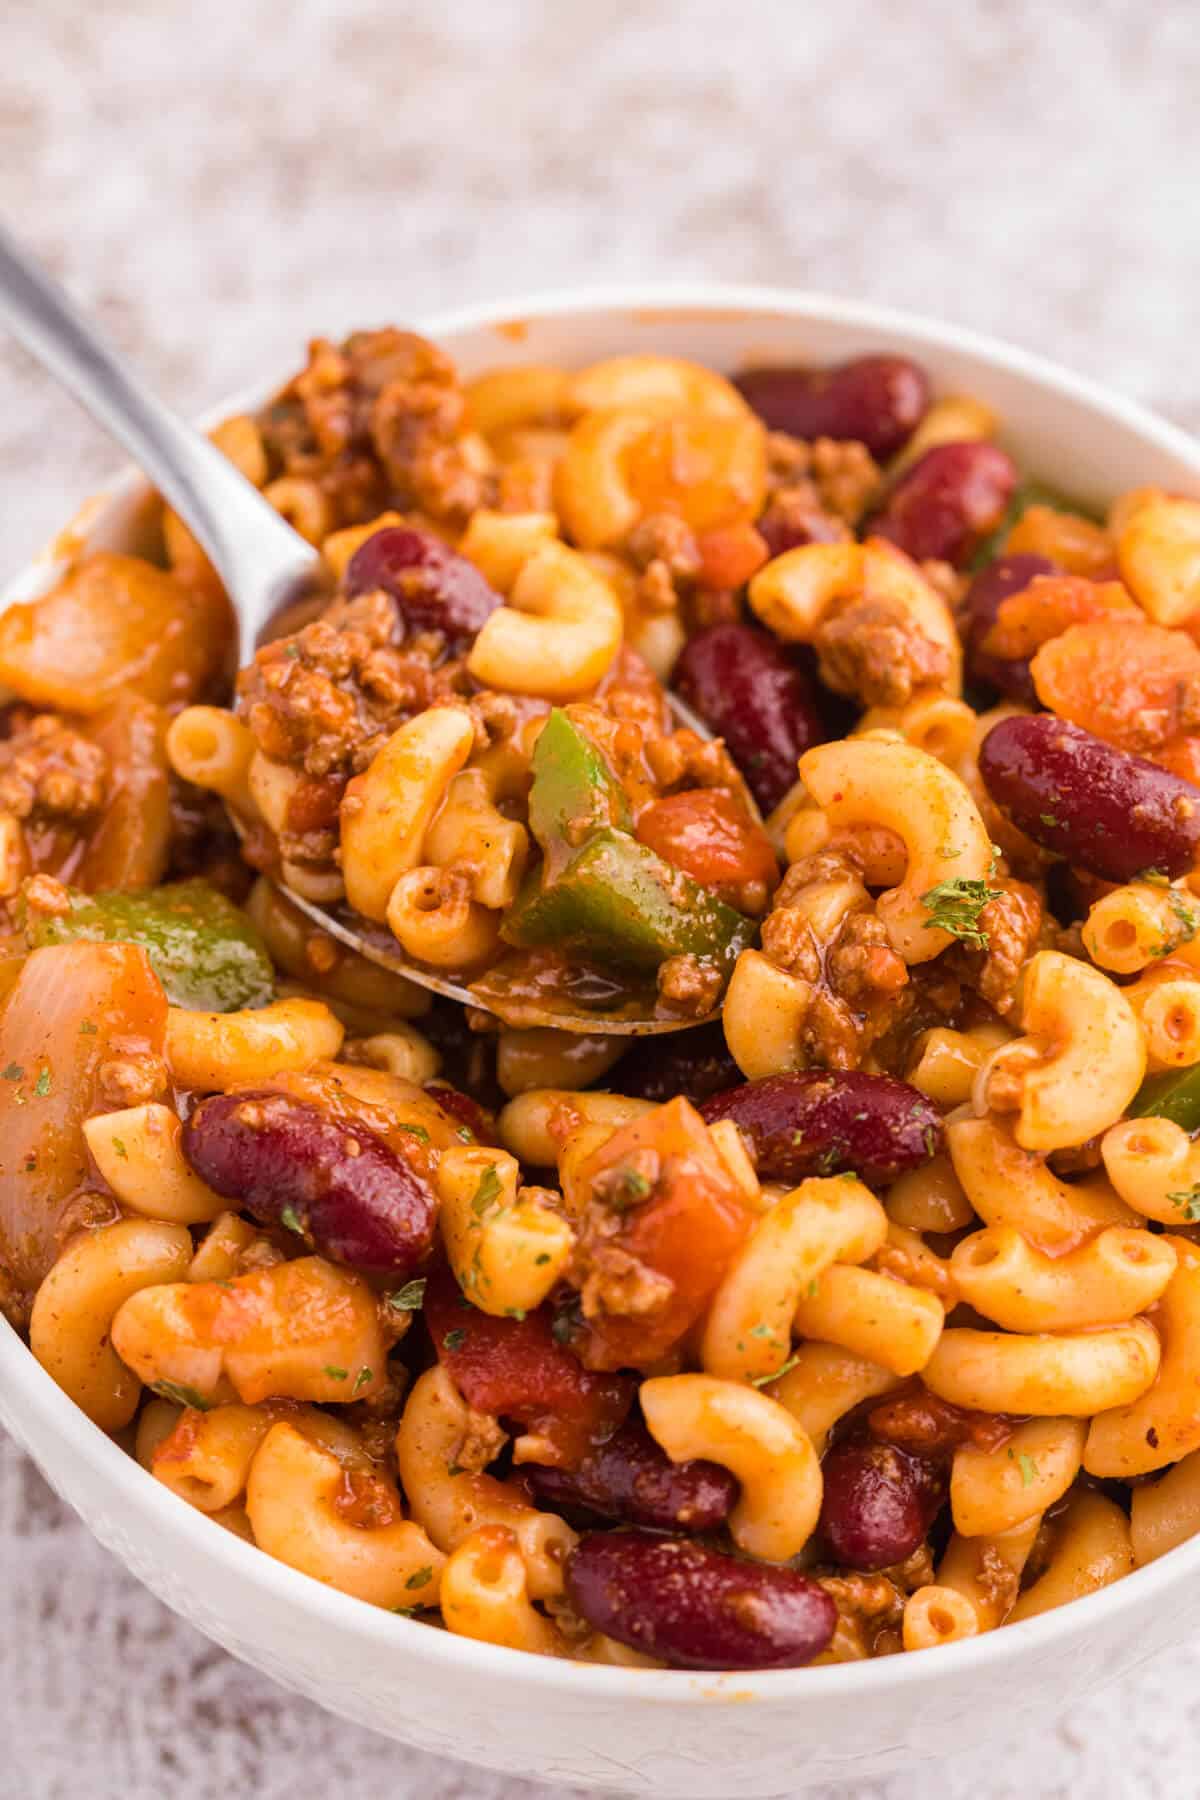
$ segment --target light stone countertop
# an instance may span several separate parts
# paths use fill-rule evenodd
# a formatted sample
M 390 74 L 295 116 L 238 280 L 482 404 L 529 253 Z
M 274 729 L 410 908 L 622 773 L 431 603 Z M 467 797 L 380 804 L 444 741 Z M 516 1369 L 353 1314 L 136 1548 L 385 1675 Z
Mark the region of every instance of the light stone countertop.
M 1112 0 L 741 0 L 496 0 L 286 0 L 7 0 L 0 65 L 0 209 L 181 409 L 196 409 L 294 357 L 312 332 L 417 316 L 440 306 L 575 282 L 697 276 L 806 286 L 910 307 L 995 332 L 1068 363 L 1200 430 L 1195 300 L 1200 293 L 1200 34 L 1194 2 Z M 534 1800 L 538 1790 L 409 1753 L 331 1718 L 226 1657 L 161 1607 L 92 1542 L 9 1443 L 0 1443 L 0 1800 L 284 1800 L 296 1793 L 450 1800 Z M 870 1800 L 1127 1800 L 1182 1800 L 1198 1791 L 1193 1748 L 1200 1725 L 1200 1638 L 1139 1676 L 1008 1747 L 858 1792 Z M 0 570 L 17 568 L 115 464 L 111 447 L 27 361 L 0 342 Z

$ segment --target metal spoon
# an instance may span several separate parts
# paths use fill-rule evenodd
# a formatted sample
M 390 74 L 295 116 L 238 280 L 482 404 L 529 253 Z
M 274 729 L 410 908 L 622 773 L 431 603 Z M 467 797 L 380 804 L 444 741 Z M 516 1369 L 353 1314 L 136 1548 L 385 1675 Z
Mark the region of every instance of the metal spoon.
M 285 606 L 301 598 L 317 577 L 321 557 L 204 436 L 177 418 L 136 376 L 127 363 L 78 312 L 62 290 L 26 255 L 0 223 L 0 318 L 22 344 L 130 454 L 199 542 L 219 574 L 235 608 L 239 633 L 239 664 L 249 662 L 262 629 Z M 313 922 L 359 954 L 425 988 L 505 1018 L 509 1009 L 407 961 L 397 950 L 358 929 L 355 923 L 285 888 L 288 898 Z M 574 1012 L 519 1002 L 512 1009 L 518 1022 L 593 1034 L 644 1035 L 674 1031 L 702 1021 L 623 1017 L 610 1013 Z M 681 702 L 668 696 L 679 719 L 706 738 L 711 735 Z

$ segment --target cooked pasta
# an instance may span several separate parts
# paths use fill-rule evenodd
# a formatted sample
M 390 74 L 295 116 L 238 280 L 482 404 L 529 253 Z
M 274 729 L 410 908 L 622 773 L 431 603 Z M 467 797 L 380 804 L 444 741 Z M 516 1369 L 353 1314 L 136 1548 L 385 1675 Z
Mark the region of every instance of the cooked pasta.
M 1039 500 L 998 443 L 991 408 L 909 372 L 876 439 L 778 430 L 795 370 L 712 371 L 668 352 L 458 374 L 440 350 L 392 328 L 314 347 L 315 367 L 215 441 L 320 553 L 322 591 L 227 684 L 228 612 L 215 571 L 174 513 L 162 515 L 167 566 L 109 552 L 80 556 L 55 589 L 0 616 L 0 1144 L 0 1302 L 51 1379 L 183 1504 L 318 1582 L 504 1650 L 628 1667 L 773 1667 L 954 1646 L 1117 1581 L 1200 1530 L 1200 755 L 1180 694 L 1200 690 L 1195 614 L 1200 502 L 1149 488 L 1115 498 L 1105 520 Z M 877 395 L 851 362 L 821 392 Z

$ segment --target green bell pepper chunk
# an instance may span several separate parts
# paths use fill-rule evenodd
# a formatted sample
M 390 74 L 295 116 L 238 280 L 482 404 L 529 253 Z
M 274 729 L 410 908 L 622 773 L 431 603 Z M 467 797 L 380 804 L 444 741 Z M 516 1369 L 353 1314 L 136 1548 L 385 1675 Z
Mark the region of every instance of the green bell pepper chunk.
M 1153 1075 L 1144 1081 L 1129 1109 L 1132 1117 L 1157 1116 L 1170 1120 L 1190 1134 L 1200 1129 L 1200 1064 L 1186 1068 Z
M 1100 523 L 1100 516 L 1096 509 L 1034 479 L 1029 479 L 1018 483 L 1000 524 L 979 546 L 967 565 L 971 573 L 977 572 L 997 557 L 1008 534 L 1032 506 L 1045 506 L 1079 515 L 1095 523 Z
M 551 872 L 562 864 L 573 848 L 594 832 L 609 826 L 627 832 L 632 825 L 626 794 L 597 747 L 564 710 L 553 709 L 537 740 L 532 757 L 533 779 L 529 799 L 529 825 L 533 836 L 542 849 Z
M 244 912 L 204 880 L 193 879 L 150 890 L 88 894 L 72 890 L 69 913 L 27 918 L 24 932 L 31 949 L 74 941 L 136 943 L 144 949 L 172 1004 L 191 1009 L 225 1012 L 263 1005 L 273 997 L 275 980 L 272 963 L 261 937 Z
M 626 832 L 609 828 L 598 831 L 569 856 L 560 870 L 543 881 L 536 874 L 527 884 L 501 929 L 506 942 L 520 947 L 553 946 L 595 961 L 629 967 L 654 968 L 671 956 L 688 953 L 729 963 L 753 940 L 755 924 L 674 868 Z

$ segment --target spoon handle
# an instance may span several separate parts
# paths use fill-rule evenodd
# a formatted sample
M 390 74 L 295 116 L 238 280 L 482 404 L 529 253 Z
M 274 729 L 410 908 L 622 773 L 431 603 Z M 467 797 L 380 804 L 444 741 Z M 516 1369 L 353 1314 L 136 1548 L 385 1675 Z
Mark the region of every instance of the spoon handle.
M 244 653 L 273 608 L 315 563 L 315 553 L 207 438 L 183 423 L 144 386 L 122 357 L 80 316 L 64 292 L 28 258 L 0 223 L 0 319 L 19 342 L 69 390 L 99 424 L 120 441 L 196 537 L 215 566 L 238 609 Z

